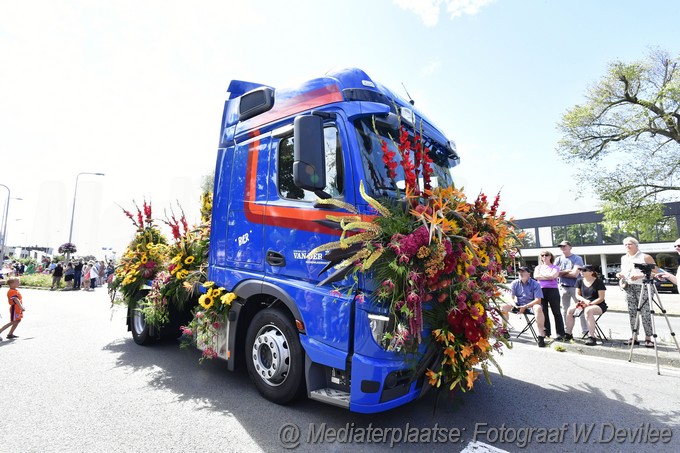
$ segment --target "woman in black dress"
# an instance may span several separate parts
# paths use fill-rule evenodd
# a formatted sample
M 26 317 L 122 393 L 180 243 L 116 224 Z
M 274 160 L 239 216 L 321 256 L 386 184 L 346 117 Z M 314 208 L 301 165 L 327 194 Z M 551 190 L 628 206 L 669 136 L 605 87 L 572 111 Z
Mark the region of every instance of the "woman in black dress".
M 606 287 L 599 277 L 593 265 L 586 265 L 580 268 L 581 274 L 581 278 L 576 281 L 576 288 L 577 304 L 570 307 L 567 313 L 565 340 L 569 340 L 573 339 L 572 332 L 576 316 L 585 316 L 588 326 L 588 333 L 589 337 L 585 344 L 589 346 L 597 345 L 595 335 L 596 329 L 595 318 L 607 311 L 607 306 L 605 300 L 605 295 Z

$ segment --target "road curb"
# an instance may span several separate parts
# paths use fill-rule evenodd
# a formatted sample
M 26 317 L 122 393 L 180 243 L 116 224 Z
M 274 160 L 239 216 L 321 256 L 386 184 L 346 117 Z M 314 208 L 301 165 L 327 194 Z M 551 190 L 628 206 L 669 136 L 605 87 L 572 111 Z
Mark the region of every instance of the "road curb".
M 586 346 L 585 341 L 575 340 L 568 342 L 553 341 L 547 344 L 547 349 L 551 349 L 556 352 L 569 353 L 584 356 L 599 357 L 625 361 L 629 361 L 630 353 L 630 346 L 626 346 L 623 340 L 619 340 L 615 339 L 604 342 L 598 339 L 598 344 L 595 346 Z M 657 343 L 659 365 L 665 367 L 680 368 L 680 353 L 673 342 L 664 342 Z M 656 356 L 654 348 L 647 348 L 642 345 L 638 345 L 633 347 L 633 353 L 631 363 L 656 364 Z M 526 340 L 521 338 L 517 339 L 513 338 L 514 343 L 537 346 L 533 339 Z M 558 348 L 563 348 L 563 351 L 559 351 Z

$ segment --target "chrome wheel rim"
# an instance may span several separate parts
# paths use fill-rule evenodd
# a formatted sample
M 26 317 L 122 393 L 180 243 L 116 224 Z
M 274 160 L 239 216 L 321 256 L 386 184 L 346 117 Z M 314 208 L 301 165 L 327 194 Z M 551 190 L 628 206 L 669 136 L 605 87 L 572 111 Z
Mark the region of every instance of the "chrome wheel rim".
M 290 367 L 290 352 L 287 339 L 280 329 L 273 325 L 266 325 L 259 330 L 256 336 L 253 346 L 251 356 L 255 371 L 265 383 L 273 387 L 281 385 L 286 379 L 288 375 Z

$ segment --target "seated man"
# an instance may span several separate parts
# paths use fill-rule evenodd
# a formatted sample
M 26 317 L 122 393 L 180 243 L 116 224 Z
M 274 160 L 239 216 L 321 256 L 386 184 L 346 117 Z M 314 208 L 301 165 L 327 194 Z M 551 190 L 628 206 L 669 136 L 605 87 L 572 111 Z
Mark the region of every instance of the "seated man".
M 545 319 L 541 304 L 543 296 L 542 290 L 539 283 L 535 280 L 531 279 L 531 271 L 527 266 L 521 266 L 518 271 L 520 278 L 512 282 L 511 287 L 511 292 L 512 302 L 501 305 L 501 312 L 507 321 L 507 312 L 512 311 L 516 313 L 524 314 L 527 309 L 532 310 L 535 316 L 538 329 L 538 347 L 545 347 L 544 323 Z

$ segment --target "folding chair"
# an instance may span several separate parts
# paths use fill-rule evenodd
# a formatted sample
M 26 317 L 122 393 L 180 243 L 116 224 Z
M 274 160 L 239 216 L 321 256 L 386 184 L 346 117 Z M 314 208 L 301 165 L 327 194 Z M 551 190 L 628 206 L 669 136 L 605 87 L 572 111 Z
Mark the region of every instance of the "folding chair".
M 516 336 L 517 339 L 523 334 L 529 330 L 534 338 L 534 340 L 538 342 L 538 337 L 533 327 L 536 322 L 535 316 L 534 316 L 533 312 L 529 312 L 525 311 L 523 315 L 526 322 L 526 325 L 523 330 L 519 332 Z M 531 314 L 531 317 L 527 316 Z
M 608 339 L 605 335 L 603 330 L 601 328 L 598 323 L 599 319 L 605 314 L 603 313 L 599 315 L 595 318 L 595 320 L 596 334 L 599 339 L 603 341 L 608 341 Z M 585 339 L 588 335 L 588 333 L 587 333 L 582 336 L 582 339 Z

